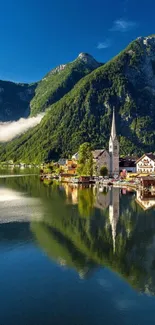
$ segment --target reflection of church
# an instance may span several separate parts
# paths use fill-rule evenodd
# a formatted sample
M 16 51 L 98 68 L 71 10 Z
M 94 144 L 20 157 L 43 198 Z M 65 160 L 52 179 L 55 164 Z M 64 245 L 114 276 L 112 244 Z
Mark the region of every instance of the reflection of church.
M 109 216 L 112 232 L 113 246 L 113 250 L 115 253 L 116 241 L 117 229 L 117 225 L 119 218 L 119 201 L 120 195 L 119 188 L 112 188 L 110 192 L 110 199 L 109 212 Z
M 117 232 L 117 225 L 119 218 L 119 208 L 120 192 L 119 188 L 114 188 L 114 187 L 112 188 L 105 188 L 105 191 L 101 192 L 97 192 L 95 206 L 96 207 L 103 210 L 109 208 L 109 217 L 112 233 L 113 245 L 113 249 L 115 253 L 116 240 Z

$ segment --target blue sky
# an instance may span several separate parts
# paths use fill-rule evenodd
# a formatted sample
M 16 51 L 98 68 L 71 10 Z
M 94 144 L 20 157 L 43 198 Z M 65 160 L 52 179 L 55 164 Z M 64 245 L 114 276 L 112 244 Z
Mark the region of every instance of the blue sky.
M 86 52 L 92 54 L 99 62 L 105 62 L 114 56 L 127 45 L 131 41 L 139 36 L 146 36 L 155 33 L 155 25 L 154 20 L 155 4 L 155 0 L 43 0 L 0 0 L 0 79 L 21 82 L 32 82 L 40 79 L 50 70 L 56 66 L 74 60 L 80 52 Z

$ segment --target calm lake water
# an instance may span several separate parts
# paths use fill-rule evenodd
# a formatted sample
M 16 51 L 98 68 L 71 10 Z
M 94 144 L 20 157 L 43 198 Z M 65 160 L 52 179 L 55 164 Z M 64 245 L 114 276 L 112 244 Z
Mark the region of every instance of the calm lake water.
M 2 170 L 0 180 L 0 325 L 98 325 L 102 324 L 111 325 L 151 325 L 155 324 L 155 198 L 145 198 L 140 192 L 131 192 L 125 189 L 121 190 L 117 188 L 110 189 L 84 188 L 78 188 L 55 183 L 51 184 L 40 182 L 39 177 L 34 175 L 28 176 L 19 176 L 19 171 L 14 172 Z

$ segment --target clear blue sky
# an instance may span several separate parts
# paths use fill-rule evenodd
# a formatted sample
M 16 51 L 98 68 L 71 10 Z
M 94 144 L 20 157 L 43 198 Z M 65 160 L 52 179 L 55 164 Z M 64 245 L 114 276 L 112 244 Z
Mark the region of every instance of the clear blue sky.
M 47 0 L 2 0 L 0 6 L 0 79 L 21 82 L 32 82 L 40 79 L 50 70 L 56 66 L 74 60 L 80 52 L 87 52 L 93 55 L 98 61 L 105 62 L 116 54 L 121 50 L 131 41 L 139 36 L 145 36 L 155 33 L 155 25 L 154 21 L 155 9 L 155 0 Z

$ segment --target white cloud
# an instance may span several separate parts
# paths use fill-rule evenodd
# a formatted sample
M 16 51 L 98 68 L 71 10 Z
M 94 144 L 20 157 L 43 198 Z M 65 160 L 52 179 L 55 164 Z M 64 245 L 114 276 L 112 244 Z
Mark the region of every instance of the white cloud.
M 115 31 L 126 32 L 136 27 L 137 25 L 137 23 L 136 22 L 123 19 L 117 19 L 119 20 L 115 20 L 111 29 L 109 30 L 111 31 Z
M 17 121 L 10 122 L 0 123 L 0 142 L 6 142 L 11 140 L 17 136 L 22 134 L 26 132 L 29 129 L 34 127 L 41 122 L 42 119 L 44 115 L 43 113 L 41 114 L 40 114 L 35 117 L 30 117 L 26 119 L 22 118 Z
M 98 49 L 105 49 L 111 46 L 111 43 L 109 39 L 104 40 L 106 41 L 100 42 L 98 43 L 97 48 Z

